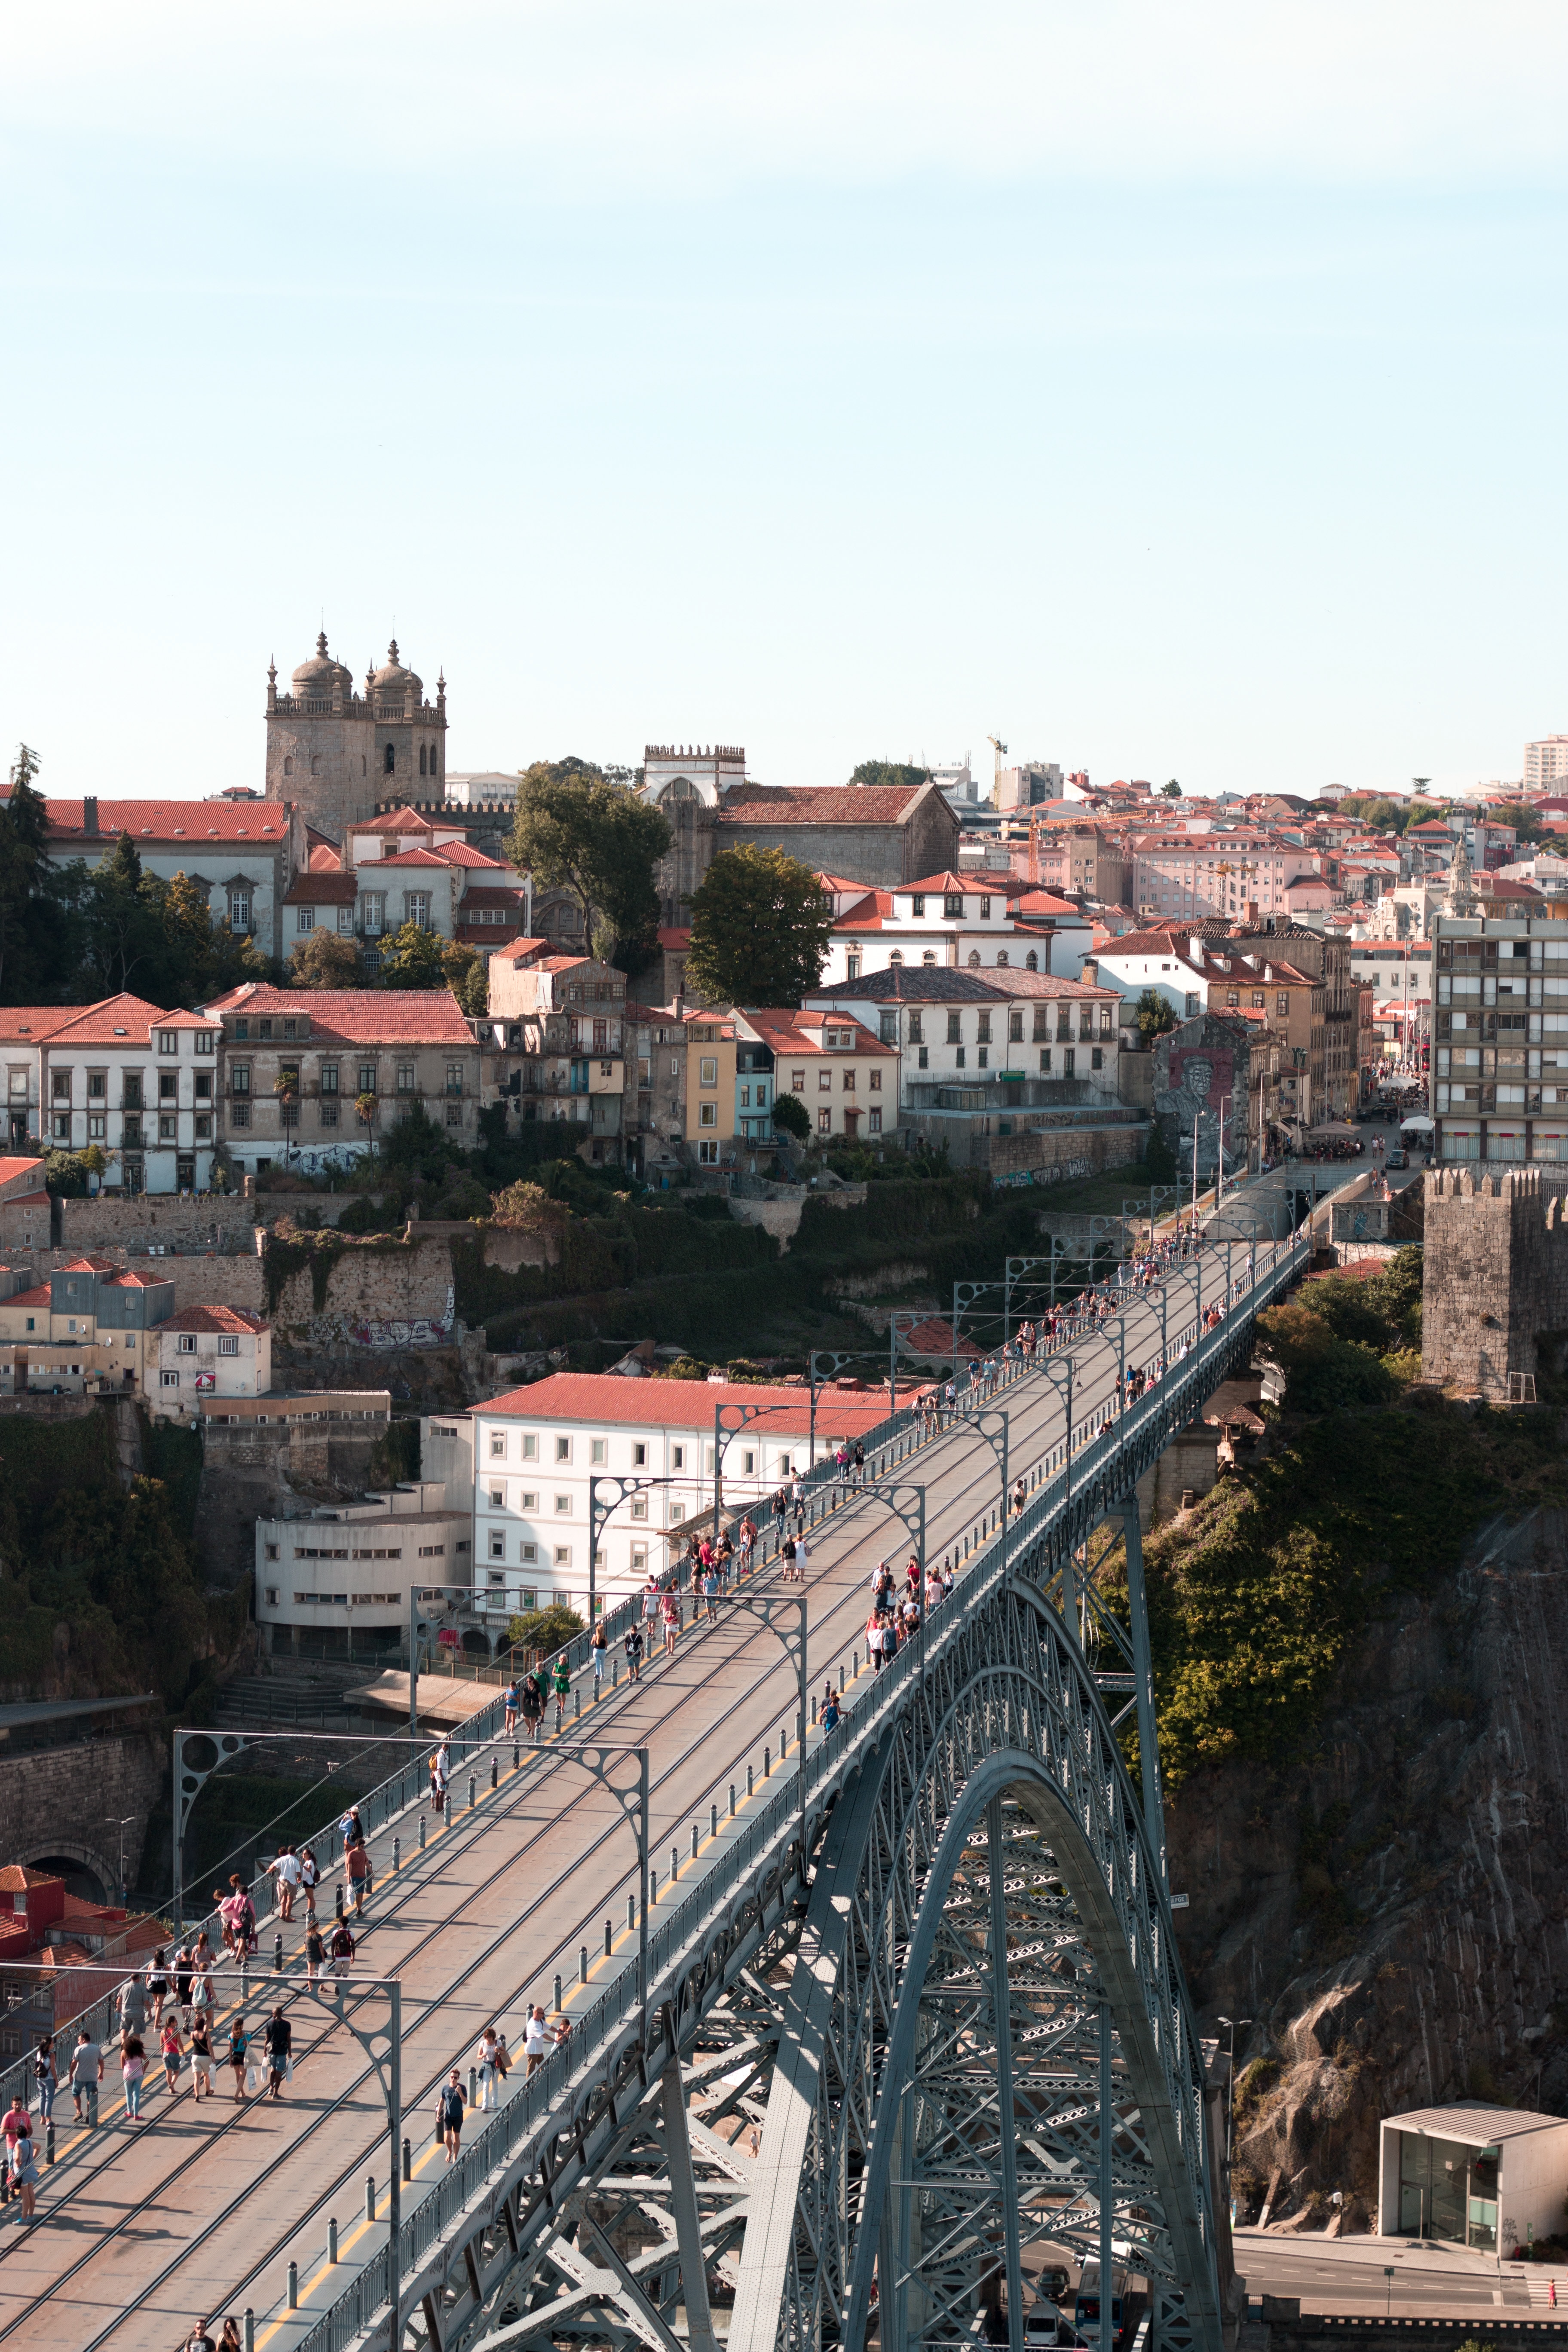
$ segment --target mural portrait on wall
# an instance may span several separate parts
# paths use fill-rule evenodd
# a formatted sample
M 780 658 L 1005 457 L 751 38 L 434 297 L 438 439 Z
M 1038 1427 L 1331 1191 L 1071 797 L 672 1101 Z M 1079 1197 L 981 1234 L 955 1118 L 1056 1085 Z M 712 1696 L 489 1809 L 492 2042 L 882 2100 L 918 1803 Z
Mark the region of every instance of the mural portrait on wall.
M 1229 1049 L 1196 1046 L 1173 1049 L 1169 1055 L 1169 1085 L 1154 1092 L 1154 1108 L 1161 1118 L 1173 1120 L 1189 1134 L 1195 1118 L 1211 1124 L 1235 1094 L 1234 1055 Z

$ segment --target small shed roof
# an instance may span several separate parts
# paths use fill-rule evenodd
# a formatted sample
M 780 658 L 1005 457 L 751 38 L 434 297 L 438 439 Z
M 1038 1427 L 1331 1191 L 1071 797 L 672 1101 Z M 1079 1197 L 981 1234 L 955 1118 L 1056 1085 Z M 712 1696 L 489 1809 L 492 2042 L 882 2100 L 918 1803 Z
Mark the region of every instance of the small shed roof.
M 1465 2104 L 1418 2110 L 1383 2119 L 1385 2126 L 1478 2146 L 1488 2146 L 1540 2130 L 1562 2127 L 1568 2120 L 1549 2115 L 1489 2106 L 1479 2103 Z

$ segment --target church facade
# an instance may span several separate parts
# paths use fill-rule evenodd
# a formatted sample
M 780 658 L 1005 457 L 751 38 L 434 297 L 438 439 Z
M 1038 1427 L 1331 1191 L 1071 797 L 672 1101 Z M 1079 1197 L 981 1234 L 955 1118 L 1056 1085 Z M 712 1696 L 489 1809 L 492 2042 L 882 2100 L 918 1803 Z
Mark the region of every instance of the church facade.
M 347 824 L 373 816 L 378 807 L 405 801 L 442 801 L 445 793 L 447 716 L 445 676 L 438 677 L 435 703 L 426 700 L 421 677 L 402 664 L 395 638 L 383 667 L 368 672 L 359 693 L 346 666 L 331 656 L 323 630 L 314 656 L 294 669 L 288 691 L 279 692 L 275 664 L 268 671 L 266 798 L 296 804 L 310 824 L 340 840 Z

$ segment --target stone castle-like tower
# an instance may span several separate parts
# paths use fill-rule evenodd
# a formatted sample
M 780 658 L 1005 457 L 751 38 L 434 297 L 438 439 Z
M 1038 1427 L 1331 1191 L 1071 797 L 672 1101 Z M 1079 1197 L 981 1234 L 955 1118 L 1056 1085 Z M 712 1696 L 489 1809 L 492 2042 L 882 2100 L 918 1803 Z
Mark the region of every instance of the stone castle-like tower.
M 446 680 L 438 677 L 435 705 L 425 700 L 421 678 L 402 665 L 395 638 L 384 667 L 367 674 L 362 693 L 356 694 L 349 669 L 330 656 L 325 632 L 320 634 L 315 656 L 294 669 L 289 692 L 279 694 L 275 663 L 268 671 L 266 798 L 298 803 L 310 824 L 339 839 L 346 824 L 367 818 L 388 801 L 443 799 L 446 775 Z
M 1425 1179 L 1422 1346 L 1423 1375 L 1500 1402 L 1513 1402 L 1524 1401 L 1538 1367 L 1537 1340 L 1568 1331 L 1568 1171 L 1510 1170 L 1478 1171 L 1466 1167 L 1431 1171 Z

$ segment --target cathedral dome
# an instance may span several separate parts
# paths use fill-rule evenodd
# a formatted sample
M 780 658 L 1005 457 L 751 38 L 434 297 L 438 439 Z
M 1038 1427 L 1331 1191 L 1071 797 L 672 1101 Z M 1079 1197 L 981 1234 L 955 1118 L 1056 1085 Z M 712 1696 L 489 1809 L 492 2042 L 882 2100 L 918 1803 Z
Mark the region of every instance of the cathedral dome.
M 309 699 L 331 698 L 340 686 L 345 699 L 353 696 L 353 679 L 346 667 L 330 657 L 327 639 L 324 631 L 318 635 L 316 656 L 294 668 L 291 683 L 296 695 Z
M 376 701 L 402 701 L 410 689 L 416 703 L 423 699 L 422 681 L 416 675 L 400 664 L 397 641 L 394 638 L 389 646 L 386 664 L 373 673 L 370 682 Z

